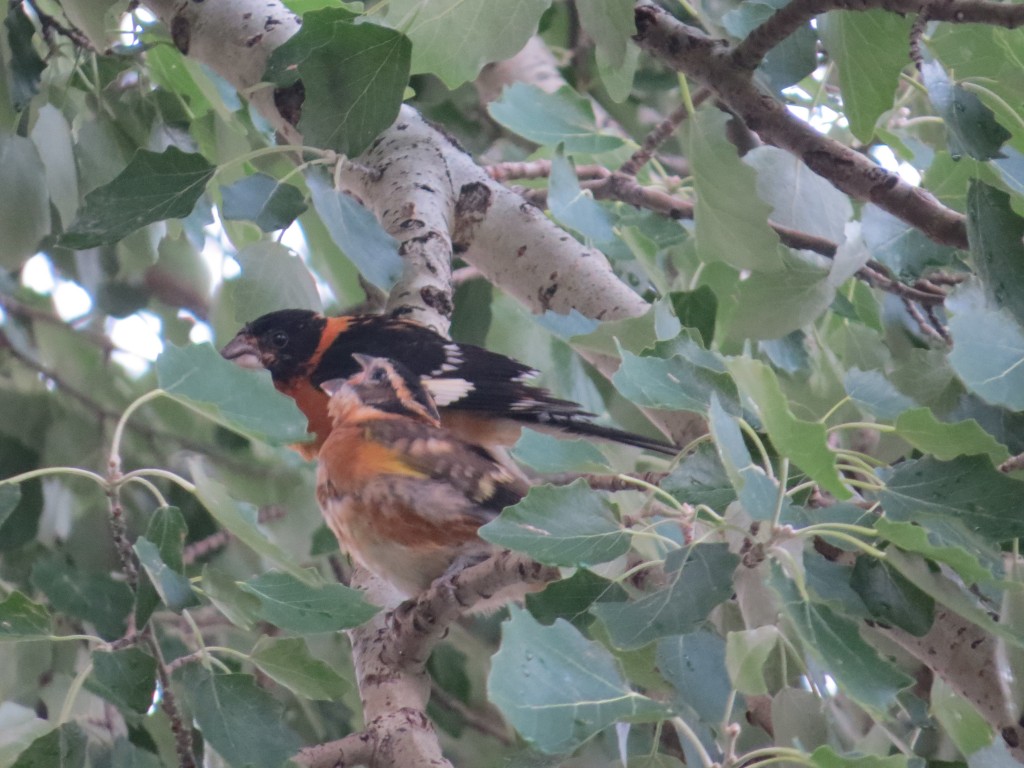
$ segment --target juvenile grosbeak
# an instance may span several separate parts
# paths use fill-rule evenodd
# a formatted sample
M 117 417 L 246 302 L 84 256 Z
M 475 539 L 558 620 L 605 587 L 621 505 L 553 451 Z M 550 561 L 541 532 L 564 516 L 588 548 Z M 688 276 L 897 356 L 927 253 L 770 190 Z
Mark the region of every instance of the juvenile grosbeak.
M 490 555 L 494 548 L 477 536 L 477 529 L 523 497 L 528 487 L 481 447 L 462 441 L 441 425 L 432 399 L 418 377 L 398 362 L 356 354 L 352 357 L 359 370 L 346 380 L 328 380 L 320 385 L 329 396 L 327 410 L 333 428 L 320 448 L 317 481 L 317 498 L 327 523 L 353 560 L 393 585 L 407 596 L 418 594 L 446 572 Z
M 222 355 L 245 367 L 269 369 L 277 389 L 293 398 L 308 419 L 308 430 L 316 439 L 297 448 L 308 458 L 313 458 L 331 430 L 326 393 L 319 387 L 324 381 L 347 378 L 360 370 L 352 355 L 357 354 L 385 357 L 399 363 L 418 379 L 440 409 L 443 424 L 464 440 L 478 445 L 507 446 L 515 442 L 523 425 L 551 429 L 578 436 L 601 438 L 674 456 L 679 448 L 665 441 L 593 423 L 591 415 L 576 403 L 554 397 L 547 390 L 526 383 L 537 372 L 517 361 L 474 345 L 456 343 L 415 322 L 382 315 L 362 315 L 329 317 L 307 310 L 290 309 L 268 313 L 245 325 L 222 350 Z

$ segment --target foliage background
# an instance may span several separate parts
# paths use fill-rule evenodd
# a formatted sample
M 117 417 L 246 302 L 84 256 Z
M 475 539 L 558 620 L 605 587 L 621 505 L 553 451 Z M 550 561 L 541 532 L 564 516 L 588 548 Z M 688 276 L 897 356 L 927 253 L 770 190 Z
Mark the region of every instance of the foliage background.
M 195 340 L 227 341 L 242 322 L 273 308 L 407 307 L 450 333 L 535 364 L 545 385 L 625 427 L 654 432 L 641 408 L 685 444 L 709 427 L 673 465 L 623 449 L 525 436 L 515 453 L 528 467 L 551 472 L 667 471 L 617 491 L 540 487 L 485 535 L 562 571 L 566 578 L 509 612 L 454 624 L 427 664 L 437 736 L 453 765 L 615 765 L 1001 766 L 1022 762 L 1022 595 L 1024 342 L 1024 5 L 984 2 L 724 2 L 637 9 L 623 0 L 340 3 L 295 0 L 282 7 L 189 3 L 11 2 L 0 39 L 0 477 L 20 479 L 0 486 L 0 763 L 6 766 L 280 765 L 300 749 L 362 732 L 384 744 L 356 688 L 370 685 L 345 633 L 375 611 L 339 581 L 350 575 L 313 502 L 313 468 L 284 446 L 303 434 L 302 417 L 264 378 L 239 371 Z M 432 253 L 406 241 L 373 177 L 385 164 L 403 98 L 575 237 L 550 246 L 570 269 L 594 269 L 575 244 L 605 253 L 615 275 L 589 271 L 576 283 L 526 269 L 493 233 L 446 231 Z M 115 321 L 141 313 L 157 327 L 164 351 L 154 365 L 124 358 Z M 30 286 L 28 263 L 89 302 L 82 313 Z M 497 221 L 498 232 L 559 232 L 534 219 Z M 403 759 L 380 748 L 373 765 L 410 764 L 430 749 L 413 743 Z M 444 185 L 426 156 L 411 155 L 421 185 Z M 466 157 L 423 127 L 449 170 Z M 334 190 L 327 169 L 377 216 Z M 459 218 L 454 203 L 438 218 L 447 226 Z M 329 752 L 304 752 L 311 766 Z

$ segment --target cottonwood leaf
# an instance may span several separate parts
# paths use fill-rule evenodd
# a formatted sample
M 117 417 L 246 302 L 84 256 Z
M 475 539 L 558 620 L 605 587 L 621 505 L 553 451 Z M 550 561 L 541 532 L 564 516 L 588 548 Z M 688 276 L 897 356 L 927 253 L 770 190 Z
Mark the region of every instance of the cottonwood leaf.
M 360 625 L 377 613 L 379 609 L 375 606 L 367 603 L 362 592 L 337 583 L 314 585 L 301 581 L 288 573 L 270 572 L 240 583 L 238 587 L 260 599 L 260 613 L 264 619 L 283 629 L 303 634 L 338 631 Z
M 58 238 L 59 245 L 79 250 L 119 241 L 144 226 L 167 219 L 186 217 L 191 213 L 216 169 L 200 154 L 183 152 L 173 146 L 160 153 L 140 149 L 121 173 L 110 182 L 88 193 L 77 216 L 65 233 Z
M 258 768 L 279 768 L 295 754 L 301 745 L 299 737 L 286 723 L 281 703 L 258 685 L 252 676 L 241 674 L 213 674 L 197 664 L 185 666 L 180 675 L 184 683 L 182 690 L 205 740 L 230 765 Z
M 740 559 L 729 551 L 726 544 L 711 543 L 691 546 L 671 552 L 666 558 L 664 568 L 671 585 L 633 601 L 618 603 L 598 603 L 590 611 L 605 625 L 610 639 L 616 648 L 627 649 L 639 648 L 661 637 L 691 632 L 704 622 L 712 609 L 733 594 L 732 575 Z
M 306 420 L 293 401 L 275 390 L 268 374 L 244 369 L 226 360 L 208 343 L 178 347 L 169 344 L 155 362 L 159 387 L 173 399 L 226 427 L 271 444 L 285 444 L 306 439 Z
M 952 423 L 939 421 L 929 408 L 917 408 L 901 413 L 895 424 L 897 434 L 922 452 L 931 454 L 941 460 L 950 460 L 962 455 L 987 454 L 993 462 L 1000 463 L 1010 456 L 1008 450 L 986 431 L 973 419 Z
M 0 641 L 7 640 L 17 640 L 48 637 L 52 634 L 52 618 L 44 606 L 34 602 L 20 592 L 13 590 L 0 604 Z
M 882 715 L 895 703 L 897 694 L 915 681 L 878 655 L 876 650 L 861 638 L 856 623 L 832 611 L 829 607 L 802 599 L 794 584 L 785 576 L 778 565 L 773 563 L 769 584 L 781 599 L 784 612 L 801 638 L 804 646 L 835 679 L 839 686 L 852 698 L 871 711 Z
M 376 24 L 354 24 L 352 13 L 342 8 L 328 8 L 305 13 L 301 29 L 271 53 L 264 78 L 285 87 L 300 79 L 305 93 L 297 127 L 308 144 L 354 157 L 363 152 L 378 134 L 393 123 L 398 114 L 409 77 L 411 41 L 399 31 Z
M 994 542 L 1006 541 L 1024 535 L 1024 518 L 1020 514 L 1020 503 L 1024 496 L 1024 483 L 998 471 L 987 455 L 960 456 L 947 463 L 931 457 L 905 462 L 898 466 L 879 495 L 887 517 L 897 521 L 925 523 L 926 518 L 960 521 L 966 529 Z
M 947 301 L 947 308 L 954 313 L 948 326 L 955 343 L 948 360 L 966 388 L 991 404 L 1003 406 L 1015 411 L 1024 410 L 1024 329 L 1007 309 L 995 309 L 986 302 L 977 285 L 968 284 L 955 291 Z
M 86 684 L 89 689 L 109 700 L 126 712 L 145 713 L 153 704 L 154 691 L 156 687 L 157 664 L 155 658 L 139 648 L 125 648 L 116 651 L 94 650 L 92 656 L 93 672 Z
M 614 505 L 605 493 L 592 490 L 584 479 L 580 479 L 567 486 L 534 486 L 521 502 L 504 510 L 499 517 L 479 529 L 480 537 L 495 544 L 528 554 L 537 561 L 548 565 L 569 566 L 590 565 L 609 561 L 625 553 L 629 549 L 630 536 L 617 519 Z
M 452 90 L 476 77 L 485 63 L 508 59 L 519 52 L 536 31 L 542 14 L 550 4 L 550 0 L 508 0 L 498 3 L 488 0 L 391 0 L 388 5 L 387 21 L 396 28 L 405 31 L 413 43 L 411 71 L 435 74 Z
M 617 136 L 603 135 L 598 132 L 593 111 L 589 101 L 568 87 L 564 87 L 553 93 L 546 93 L 535 86 L 523 83 L 514 83 L 503 91 L 501 98 L 487 106 L 492 118 L 509 130 L 535 143 L 552 147 L 563 144 L 566 152 L 572 154 L 596 154 L 617 149 L 624 143 Z
M 222 217 L 227 220 L 248 220 L 254 222 L 264 233 L 286 228 L 302 213 L 307 209 L 302 192 L 291 184 L 283 183 L 272 177 L 260 172 L 241 179 L 222 189 Z
M 789 458 L 821 486 L 839 499 L 849 498 L 851 493 L 843 484 L 835 465 L 835 457 L 828 448 L 826 427 L 818 422 L 808 422 L 795 417 L 774 373 L 768 365 L 754 359 L 737 357 L 729 360 L 727 365 L 739 388 L 752 399 L 757 406 L 764 426 L 774 445 L 781 454 Z
M 493 657 L 488 682 L 488 697 L 527 741 L 548 754 L 569 752 L 614 722 L 658 720 L 667 715 L 665 705 L 632 691 L 612 654 L 598 643 L 586 639 L 569 623 L 559 618 L 552 626 L 542 626 L 524 610 L 512 606 L 509 620 L 503 623 L 501 648 Z
M 967 232 L 975 269 L 987 294 L 996 308 L 1009 310 L 1020 324 L 1024 324 L 1024 280 L 1019 273 L 1024 262 L 1024 219 L 1012 210 L 1010 196 L 1004 192 L 973 178 L 968 187 Z
M 327 664 L 311 655 L 304 639 L 300 638 L 276 638 L 262 637 L 249 655 L 254 664 L 273 679 L 299 696 L 315 700 L 339 700 L 349 687 L 345 680 Z

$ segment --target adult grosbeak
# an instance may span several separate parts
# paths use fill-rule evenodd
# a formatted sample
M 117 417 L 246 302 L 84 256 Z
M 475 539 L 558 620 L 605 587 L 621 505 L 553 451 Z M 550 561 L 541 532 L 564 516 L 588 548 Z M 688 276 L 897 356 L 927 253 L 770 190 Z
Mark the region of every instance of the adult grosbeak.
M 440 424 L 434 402 L 417 376 L 395 361 L 356 354 L 353 359 L 359 371 L 346 380 L 329 380 L 320 385 L 330 396 L 327 409 L 333 428 L 320 449 L 317 480 L 317 498 L 327 522 L 343 549 L 359 564 L 391 583 L 407 596 L 416 595 L 449 570 L 489 555 L 493 548 L 477 536 L 477 529 L 526 494 L 527 485 L 495 460 L 483 447 L 461 441 Z
M 551 429 L 585 437 L 597 437 L 674 456 L 680 449 L 668 442 L 593 423 L 592 415 L 573 402 L 555 398 L 547 390 L 526 383 L 537 372 L 517 361 L 474 345 L 454 343 L 419 323 L 382 315 L 327 316 L 306 310 L 291 309 L 268 313 L 245 325 L 222 350 L 222 355 L 245 367 L 268 369 L 277 388 L 294 399 L 309 421 L 308 431 L 316 436 L 313 442 L 296 447 L 308 458 L 314 458 L 332 428 L 327 408 L 328 395 L 319 386 L 327 380 L 348 378 L 359 370 L 354 353 L 393 359 L 418 378 L 442 412 L 442 423 L 463 439 L 481 445 L 512 445 L 523 425 Z

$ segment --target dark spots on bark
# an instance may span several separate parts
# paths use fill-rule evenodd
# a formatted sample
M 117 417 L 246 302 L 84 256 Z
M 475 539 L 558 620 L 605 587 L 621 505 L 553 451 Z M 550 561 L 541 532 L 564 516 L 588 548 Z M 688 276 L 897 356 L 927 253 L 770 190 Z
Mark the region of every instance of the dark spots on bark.
M 490 207 L 492 199 L 492 192 L 485 183 L 475 182 L 465 185 L 461 188 L 456 204 L 455 211 L 456 217 L 461 217 L 474 214 L 485 214 Z
M 280 20 L 272 16 L 267 16 L 264 23 L 264 31 L 268 31 L 282 23 Z
M 1017 731 L 1013 726 L 1003 727 L 1001 731 L 1001 735 L 1005 743 L 1012 748 L 1016 748 L 1020 746 L 1020 737 Z
M 247 48 L 251 48 L 257 45 L 261 42 L 263 38 L 263 34 L 259 33 L 250 37 L 245 41 L 245 45 Z
M 408 124 L 404 123 L 400 123 L 395 126 L 396 131 L 404 131 L 408 129 Z
M 274 94 L 274 100 L 275 106 L 287 122 L 294 126 L 298 124 L 301 116 L 305 93 L 303 83 L 300 79 L 291 85 L 275 89 Z
M 521 258 L 526 255 L 528 249 L 526 244 L 520 246 L 520 247 L 516 249 L 516 257 Z
M 242 15 L 242 19 L 247 21 L 247 20 L 251 19 L 252 15 L 254 15 L 250 12 L 247 12 Z M 202 2 L 202 0 L 197 0 L 197 2 Z
M 453 306 L 451 300 L 446 293 L 436 288 L 430 286 L 426 286 L 420 290 L 420 297 L 425 305 L 433 309 L 446 317 L 450 317 L 453 310 Z
M 422 183 L 418 183 L 414 185 L 416 188 L 431 194 L 435 194 L 438 192 L 434 188 L 427 184 Z
M 550 309 L 551 301 L 553 299 L 559 288 L 558 284 L 551 284 L 545 288 L 543 287 L 538 290 L 538 302 L 543 310 L 547 310 Z
M 190 21 L 182 15 L 176 15 L 171 22 L 170 29 L 173 42 L 175 46 L 183 55 L 187 55 L 190 47 L 191 25 Z
M 424 222 L 421 220 L 413 218 L 409 218 L 402 221 L 398 228 L 405 230 L 409 230 L 424 228 Z

